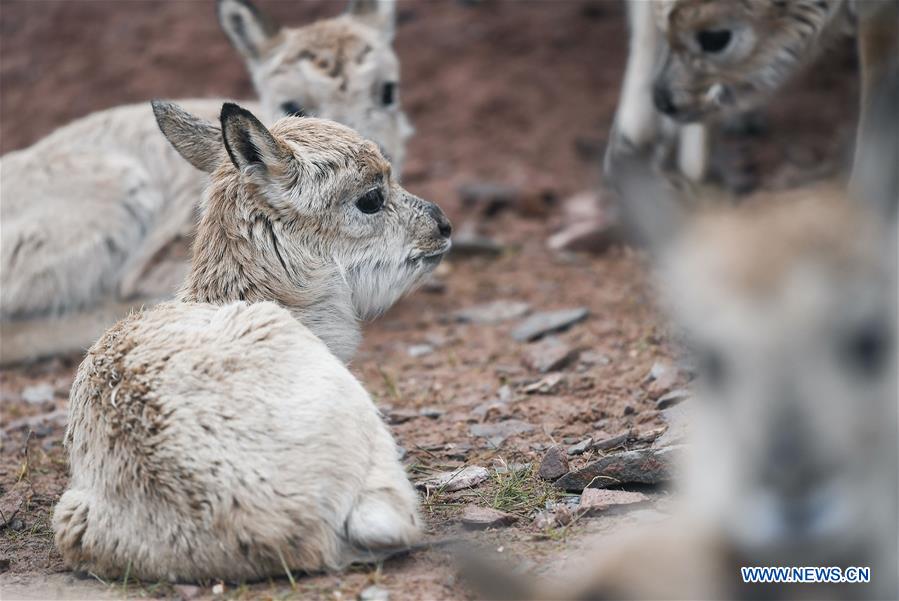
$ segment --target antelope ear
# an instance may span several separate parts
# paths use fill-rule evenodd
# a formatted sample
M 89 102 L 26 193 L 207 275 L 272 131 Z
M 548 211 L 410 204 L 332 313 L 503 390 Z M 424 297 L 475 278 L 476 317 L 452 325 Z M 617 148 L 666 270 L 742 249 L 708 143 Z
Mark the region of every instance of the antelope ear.
M 174 103 L 160 100 L 153 100 L 151 104 L 158 125 L 163 134 L 182 157 L 199 170 L 206 172 L 211 172 L 217 168 L 222 159 L 222 139 L 220 129 L 216 126 L 190 114 Z
M 250 167 L 260 168 L 264 172 L 281 171 L 290 160 L 291 153 L 282 143 L 275 139 L 266 127 L 249 111 L 233 103 L 224 103 L 221 113 L 221 132 L 225 147 L 232 162 L 240 170 Z
M 665 178 L 654 166 L 650 149 L 641 150 L 625 146 L 610 149 L 606 156 L 605 175 L 608 182 L 618 194 L 622 224 L 657 257 L 678 237 L 686 221 L 686 211 L 679 194 L 672 183 Z
M 396 23 L 396 0 L 350 0 L 347 12 L 363 23 L 378 30 L 387 41 L 391 42 L 394 36 Z
M 234 47 L 249 61 L 255 61 L 260 59 L 271 40 L 280 30 L 280 26 L 270 17 L 264 13 L 248 0 L 217 0 L 217 12 L 220 24 Z

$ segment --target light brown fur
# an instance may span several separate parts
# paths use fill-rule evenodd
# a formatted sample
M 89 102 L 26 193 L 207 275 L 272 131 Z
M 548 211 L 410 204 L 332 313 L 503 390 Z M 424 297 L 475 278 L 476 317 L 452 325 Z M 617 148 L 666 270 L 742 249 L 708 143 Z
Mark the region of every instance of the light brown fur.
M 163 131 L 192 164 L 214 166 L 195 243 L 192 270 L 180 300 L 135 313 L 109 329 L 89 351 L 73 383 L 66 440 L 73 476 L 52 517 L 58 546 L 68 567 L 115 579 L 126 573 L 145 580 L 259 579 L 295 571 L 337 570 L 354 561 L 369 561 L 412 543 L 420 536 L 417 498 L 400 464 L 393 439 L 370 398 L 345 366 L 359 337 L 357 319 L 383 311 L 435 266 L 449 247 L 450 224 L 436 206 L 408 194 L 392 178 L 389 164 L 374 145 L 343 125 L 311 118 L 284 118 L 267 130 L 252 114 L 232 104 L 222 107 L 221 130 L 191 117 L 173 105 L 157 101 L 153 107 Z M 216 161 L 202 155 L 213 149 L 215 136 L 226 150 L 215 149 Z
M 570 598 L 738 598 L 763 595 L 769 598 L 896 598 L 899 587 L 899 417 L 897 405 L 897 225 L 899 145 L 899 70 L 892 68 L 873 91 L 857 157 L 862 167 L 850 190 L 824 186 L 690 213 L 645 155 L 613 155 L 616 186 L 624 199 L 625 217 L 649 243 L 663 301 L 696 367 L 695 398 L 690 401 L 690 442 L 684 464 L 680 507 L 669 522 L 643 531 L 626 544 L 608 540 L 587 581 Z M 871 567 L 870 584 L 770 585 L 743 584 L 739 566 L 806 566 Z

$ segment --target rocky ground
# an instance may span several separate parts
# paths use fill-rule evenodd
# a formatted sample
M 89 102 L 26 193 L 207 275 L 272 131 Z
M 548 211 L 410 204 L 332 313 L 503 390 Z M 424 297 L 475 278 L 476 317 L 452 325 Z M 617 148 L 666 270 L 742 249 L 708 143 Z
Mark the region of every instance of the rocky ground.
M 608 234 L 606 212 L 594 201 L 600 194 L 599 163 L 614 110 L 627 49 L 622 8 L 612 1 L 484 2 L 402 2 L 396 47 L 403 64 L 402 101 L 418 131 L 411 144 L 404 183 L 410 190 L 443 206 L 456 226 L 456 250 L 428 284 L 366 328 L 365 344 L 351 366 L 383 411 L 403 449 L 410 478 L 419 485 L 430 539 L 468 538 L 527 572 L 551 576 L 611 530 L 664 513 L 670 498 L 663 485 L 672 445 L 676 446 L 690 374 L 678 364 L 664 322 L 655 308 L 643 257 Z M 153 97 L 252 96 L 248 77 L 216 25 L 212 2 L 3 1 L 0 13 L 0 147 L 5 152 L 26 146 L 65 122 L 96 109 Z M 64 571 L 47 520 L 67 480 L 67 463 L 61 444 L 68 392 L 78 355 L 0 371 L 0 408 L 3 426 L 0 480 L 0 581 L 5 598 L 99 597 L 201 598 L 452 599 L 472 596 L 443 551 L 432 550 L 339 574 L 283 578 L 259 584 L 206 583 L 198 587 L 80 579 Z M 834 174 L 845 163 L 855 104 L 854 66 L 848 44 L 834 50 L 830 68 L 816 70 L 783 94 L 750 131 L 721 133 L 715 165 L 730 189 L 789 187 Z M 286 23 L 301 23 L 340 11 L 340 2 L 258 2 Z

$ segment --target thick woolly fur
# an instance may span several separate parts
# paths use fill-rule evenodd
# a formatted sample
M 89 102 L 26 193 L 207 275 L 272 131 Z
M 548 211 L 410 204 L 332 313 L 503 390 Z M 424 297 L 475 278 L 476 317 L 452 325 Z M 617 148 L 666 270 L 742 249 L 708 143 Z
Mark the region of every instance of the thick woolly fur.
M 142 103 L 98 112 L 64 126 L 31 147 L 2 156 L 2 212 L 0 216 L 0 324 L 4 338 L 0 359 L 4 363 L 86 348 L 127 309 L 171 297 L 184 274 L 182 264 L 150 268 L 154 256 L 179 233 L 191 231 L 196 222 L 196 209 L 206 177 L 180 158 L 159 131 L 149 105 Z M 217 11 L 224 30 L 244 58 L 262 102 L 245 104 L 269 123 L 284 115 L 289 101 L 311 114 L 347 123 L 378 144 L 394 161 L 394 172 L 398 174 L 411 128 L 399 105 L 398 61 L 392 49 L 393 1 L 355 2 L 347 14 L 299 28 L 280 28 L 246 0 L 220 0 Z M 181 103 L 187 110 L 205 119 L 216 118 L 223 100 L 189 100 Z M 393 86 L 388 99 L 384 94 L 387 83 Z
M 246 111 L 227 104 L 221 118 L 227 149 L 218 152 L 221 163 L 210 179 L 183 300 L 131 315 L 108 331 L 90 350 L 73 385 L 67 436 L 72 478 L 53 515 L 57 543 L 68 566 L 112 578 L 125 573 L 149 580 L 250 579 L 285 573 L 285 569 L 309 571 L 335 569 L 411 543 L 419 536 L 417 497 L 402 468 L 394 442 L 366 392 L 344 366 L 358 337 L 356 318 L 379 313 L 435 266 L 448 247 L 449 225 L 437 207 L 409 195 L 391 179 L 390 166 L 374 145 L 344 126 L 312 118 L 283 118 L 268 131 Z M 154 105 L 162 127 L 185 154 L 211 147 L 211 141 L 185 145 L 191 131 L 204 136 L 216 128 L 203 127 L 170 104 Z M 383 190 L 384 207 L 376 213 L 362 213 L 356 201 L 374 189 Z
M 286 566 L 294 570 L 335 569 L 386 547 L 408 544 L 418 536 L 417 498 L 403 471 L 394 442 L 365 391 L 316 336 L 274 303 L 240 303 L 224 305 L 172 303 L 135 315 L 117 324 L 92 348 L 73 385 L 67 443 L 70 449 L 72 480 L 55 511 L 54 522 L 58 545 L 69 567 L 116 579 L 129 569 L 132 576 L 149 580 L 252 579 L 283 573 Z
M 689 213 L 670 185 L 652 168 L 649 156 L 615 154 L 613 168 L 626 219 L 640 229 L 652 252 L 663 302 L 695 360 L 697 376 L 689 412 L 690 444 L 685 452 L 682 507 L 669 527 L 656 526 L 635 545 L 604 544 L 609 551 L 587 589 L 633 598 L 740 598 L 761 592 L 739 581 L 738 566 L 871 566 L 872 584 L 845 588 L 774 587 L 764 593 L 772 598 L 896 598 L 899 518 L 899 450 L 897 428 L 897 208 L 899 185 L 894 169 L 899 159 L 899 72 L 894 70 L 872 98 L 865 145 L 857 151 L 865 168 L 851 194 L 831 184 L 747 200 L 739 207 L 717 205 Z

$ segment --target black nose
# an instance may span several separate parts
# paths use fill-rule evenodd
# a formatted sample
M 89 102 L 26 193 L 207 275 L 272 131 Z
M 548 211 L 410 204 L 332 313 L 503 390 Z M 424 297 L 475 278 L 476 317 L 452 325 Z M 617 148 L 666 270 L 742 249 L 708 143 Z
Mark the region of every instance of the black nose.
M 674 116 L 677 112 L 677 107 L 673 104 L 672 95 L 670 91 L 666 86 L 657 83 L 653 87 L 653 100 L 656 107 L 659 111 L 669 116 Z
M 440 235 L 445 238 L 449 238 L 452 232 L 452 225 L 441 209 L 435 204 L 431 203 L 427 203 L 427 211 L 437 224 Z

